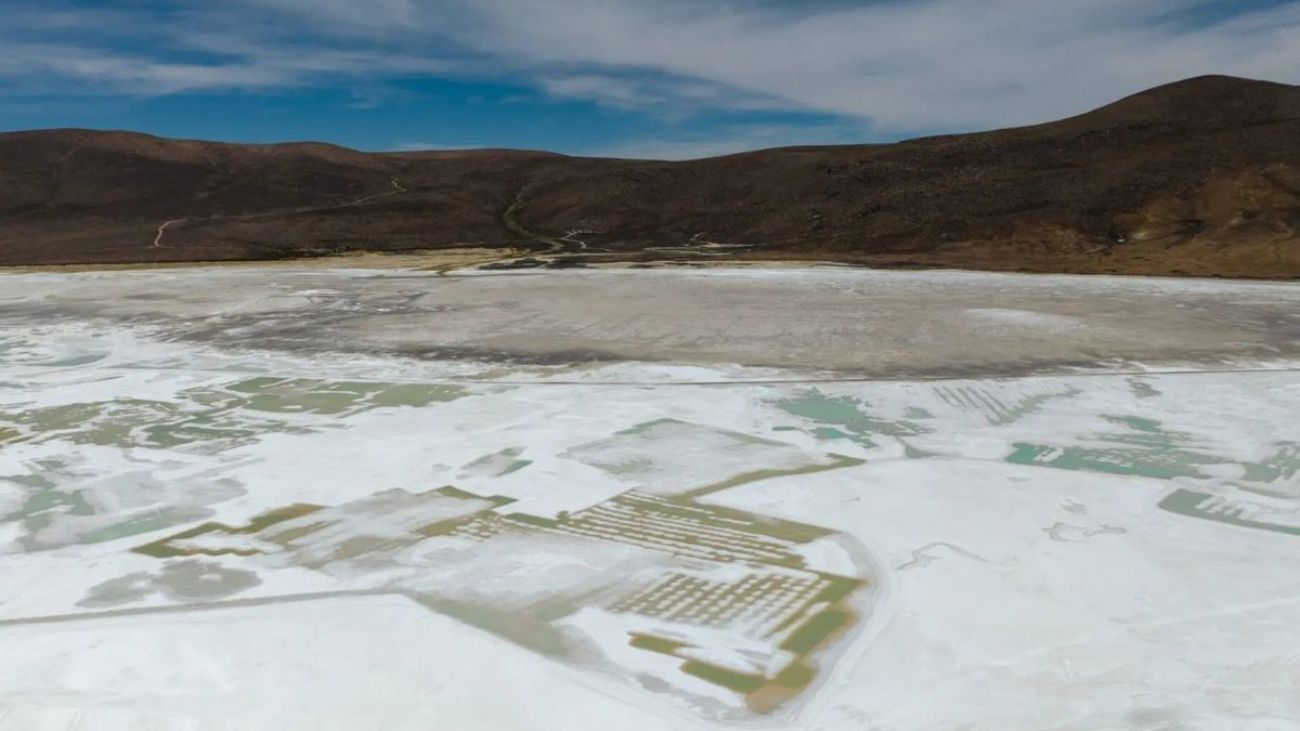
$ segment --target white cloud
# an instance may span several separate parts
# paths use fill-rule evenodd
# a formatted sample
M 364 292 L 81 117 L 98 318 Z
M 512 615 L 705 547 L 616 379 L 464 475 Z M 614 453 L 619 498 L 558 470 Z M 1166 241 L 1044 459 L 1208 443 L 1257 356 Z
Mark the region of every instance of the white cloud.
M 67 79 L 78 85 L 81 92 L 101 93 L 106 91 L 148 94 L 164 94 L 185 91 L 224 88 L 252 89 L 284 86 L 294 80 L 282 69 L 260 64 L 225 63 L 205 64 L 160 62 L 136 55 L 86 49 L 76 46 L 52 44 L 8 44 L 0 48 L 0 76 L 11 76 L 47 84 L 50 77 Z
M 67 6 L 13 15 L 21 32 L 0 30 L 0 76 L 62 78 L 147 94 L 218 88 L 261 88 L 397 75 L 444 74 L 502 77 L 554 97 L 586 99 L 611 107 L 684 113 L 707 108 L 796 110 L 832 114 L 869 124 L 877 134 L 991 127 L 1032 122 L 1073 114 L 1156 84 L 1205 73 L 1226 73 L 1300 83 L 1300 0 L 1212 22 L 1188 20 L 1206 0 L 920 0 L 863 3 L 744 0 L 238 0 L 219 5 L 176 0 L 167 8 L 97 16 L 101 28 L 90 36 Z M 105 34 L 115 35 L 112 46 L 94 45 Z M 134 32 L 138 45 L 120 43 Z
M 605 76 L 585 74 L 572 74 L 567 76 L 543 77 L 538 80 L 543 89 L 548 93 L 557 96 L 590 99 L 610 106 L 622 108 L 634 108 L 664 101 L 663 97 L 657 94 L 649 93 L 634 81 Z
M 386 151 L 391 152 L 420 152 L 437 151 L 460 150 L 466 149 L 462 146 L 452 145 L 448 145 L 440 143 L 417 141 L 409 141 L 396 144 Z
M 920 0 L 821 9 L 801 3 L 780 8 L 771 4 L 670 0 L 649 3 L 638 0 L 476 0 L 472 3 L 426 2 L 426 9 L 456 7 L 466 30 L 462 39 L 502 58 L 581 69 L 588 79 L 594 70 L 649 69 L 735 89 L 747 95 L 781 100 L 794 107 L 874 120 L 882 129 L 976 127 L 1028 122 L 1077 112 L 1152 85 L 1204 73 L 1228 73 L 1300 82 L 1300 3 L 1293 2 L 1202 28 L 1176 21 L 1200 2 L 1194 0 Z
M 550 97 L 587 100 L 613 109 L 652 111 L 663 118 L 680 118 L 701 108 L 758 109 L 787 108 L 790 104 L 768 97 L 743 93 L 736 89 L 703 80 L 665 74 L 593 72 L 561 71 L 538 74 L 532 82 Z
M 580 150 L 581 154 L 589 156 L 657 160 L 677 160 L 696 159 L 743 152 L 763 148 L 798 145 L 847 144 L 861 142 L 866 131 L 855 125 L 751 124 L 728 126 L 721 130 L 711 130 L 708 134 L 686 133 L 674 138 L 650 138 Z

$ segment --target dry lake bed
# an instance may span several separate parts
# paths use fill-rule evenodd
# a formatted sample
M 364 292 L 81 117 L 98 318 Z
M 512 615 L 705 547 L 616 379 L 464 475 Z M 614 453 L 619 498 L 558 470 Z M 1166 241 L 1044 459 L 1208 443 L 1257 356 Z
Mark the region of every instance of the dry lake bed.
M 809 268 L 435 273 L 369 269 L 197 267 L 173 270 L 0 274 L 0 729 L 776 729 L 871 731 L 1294 730 L 1300 717 L 1300 284 Z

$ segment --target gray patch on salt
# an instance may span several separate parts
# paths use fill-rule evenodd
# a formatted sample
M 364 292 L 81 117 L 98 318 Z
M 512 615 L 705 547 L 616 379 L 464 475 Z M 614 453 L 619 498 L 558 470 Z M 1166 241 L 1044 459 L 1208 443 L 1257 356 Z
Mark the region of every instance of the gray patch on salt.
M 91 588 L 76 606 L 87 608 L 106 608 L 137 602 L 158 594 L 175 601 L 188 602 L 226 598 L 258 585 L 261 581 L 254 572 L 224 567 L 216 562 L 189 559 L 166 564 L 159 573 L 136 572 L 106 581 Z

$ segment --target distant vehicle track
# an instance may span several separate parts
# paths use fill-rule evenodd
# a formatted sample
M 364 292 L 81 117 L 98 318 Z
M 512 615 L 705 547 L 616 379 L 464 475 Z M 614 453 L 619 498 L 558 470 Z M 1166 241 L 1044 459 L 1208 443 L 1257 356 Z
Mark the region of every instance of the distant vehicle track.
M 293 211 L 297 213 L 316 213 L 349 208 L 363 205 L 372 201 L 410 192 L 407 188 L 402 185 L 395 176 L 389 179 L 393 189 L 337 205 L 307 208 Z M 158 227 L 156 235 L 150 248 L 169 248 L 162 243 L 166 230 L 173 225 L 182 224 L 190 220 L 189 218 L 177 218 L 165 221 Z M 239 214 L 228 216 L 214 216 L 206 217 L 202 220 L 211 221 L 232 219 L 243 220 L 252 220 L 279 215 L 285 211 L 275 211 L 266 213 L 252 214 Z

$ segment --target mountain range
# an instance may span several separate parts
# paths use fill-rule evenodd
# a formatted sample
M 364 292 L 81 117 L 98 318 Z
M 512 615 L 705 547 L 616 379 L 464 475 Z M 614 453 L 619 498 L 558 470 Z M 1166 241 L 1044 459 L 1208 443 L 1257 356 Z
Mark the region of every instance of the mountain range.
M 65 129 L 0 133 L 0 264 L 122 263 L 280 259 L 358 251 L 393 252 L 471 246 L 511 250 L 514 261 L 562 266 L 605 261 L 699 261 L 705 259 L 824 261 L 887 267 L 948 267 L 1015 271 L 1300 278 L 1300 87 L 1218 76 L 1196 78 L 1149 90 L 1080 116 L 1031 127 L 867 145 L 790 147 L 678 162 L 573 157 L 541 152 L 490 150 L 369 153 L 320 143 L 234 144 L 168 139 L 128 132 Z

